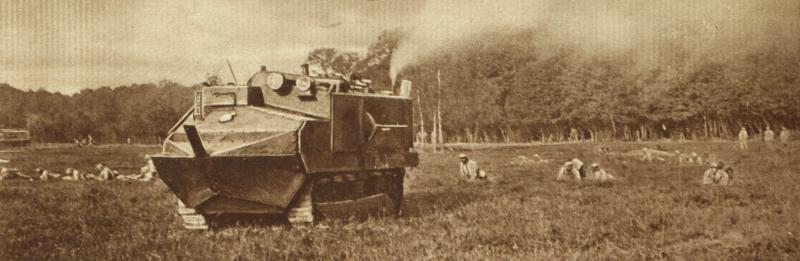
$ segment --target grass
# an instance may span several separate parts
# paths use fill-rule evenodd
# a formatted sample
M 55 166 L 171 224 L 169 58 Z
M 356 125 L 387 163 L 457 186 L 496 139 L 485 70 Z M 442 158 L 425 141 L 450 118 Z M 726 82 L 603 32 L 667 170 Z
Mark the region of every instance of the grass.
M 773 151 L 762 144 L 752 144 L 751 150 L 740 154 L 731 143 L 714 142 L 662 143 L 669 150 L 705 152 L 732 164 L 737 168 L 733 185 L 726 187 L 702 186 L 700 182 L 704 166 L 638 162 L 635 158 L 597 153 L 593 143 L 548 145 L 525 148 L 486 149 L 466 152 L 495 178 L 494 182 L 466 182 L 458 178 L 456 152 L 421 155 L 421 165 L 409 172 L 403 216 L 399 217 L 378 217 L 363 219 L 327 219 L 311 227 L 291 228 L 281 225 L 235 224 L 207 231 L 184 231 L 175 210 L 175 198 L 161 182 L 33 182 L 18 180 L 0 181 L 0 260 L 79 259 L 202 259 L 206 260 L 341 259 L 453 259 L 529 260 L 598 259 L 743 259 L 796 260 L 800 257 L 800 167 L 796 163 L 800 156 Z M 88 170 L 98 161 L 113 166 L 121 172 L 134 171 L 142 164 L 141 155 L 159 151 L 156 147 L 109 146 L 90 148 L 47 147 L 0 154 L 0 158 L 10 158 L 17 168 L 28 169 L 42 166 L 55 170 L 76 167 Z M 555 181 L 558 163 L 577 155 L 587 163 L 597 161 L 621 180 L 610 182 Z M 508 164 L 514 156 L 535 154 L 551 159 L 551 163 L 525 167 Z M 625 152 L 656 144 L 615 143 L 603 145 L 616 152 Z

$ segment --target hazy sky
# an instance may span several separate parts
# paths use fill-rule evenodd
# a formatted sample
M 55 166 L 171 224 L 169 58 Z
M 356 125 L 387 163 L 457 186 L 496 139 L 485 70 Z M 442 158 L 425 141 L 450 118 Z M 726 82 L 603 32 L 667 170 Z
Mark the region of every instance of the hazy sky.
M 420 0 L 355 0 L 333 1 L 318 0 L 296 1 L 178 1 L 144 0 L 131 1 L 55 0 L 1 0 L 0 5 L 0 80 L 18 88 L 38 88 L 72 94 L 80 89 L 157 81 L 161 79 L 175 80 L 184 84 L 193 84 L 203 80 L 206 73 L 219 72 L 228 77 L 225 59 L 230 59 L 240 81 L 245 81 L 262 63 L 274 69 L 296 72 L 308 52 L 314 48 L 326 46 L 361 52 L 385 29 L 404 25 L 415 9 L 419 9 Z
M 633 53 L 644 64 L 661 64 L 658 57 L 653 57 L 657 46 L 664 42 L 689 47 L 692 59 L 722 57 L 774 47 L 800 52 L 800 1 L 796 0 L 471 0 L 263 0 L 259 1 L 137 0 L 0 0 L 0 81 L 22 89 L 37 88 L 72 93 L 80 89 L 151 82 L 167 79 L 189 85 L 201 82 L 208 73 L 219 73 L 230 81 L 224 59 L 230 59 L 241 83 L 263 64 L 271 69 L 296 72 L 310 50 L 320 47 L 330 47 L 363 53 L 383 30 L 401 27 L 408 33 L 393 57 L 392 66 L 395 73 L 418 58 L 434 53 L 452 42 L 458 42 L 477 32 L 503 27 L 535 27 L 547 24 L 555 36 L 554 43 L 576 46 L 590 54 Z

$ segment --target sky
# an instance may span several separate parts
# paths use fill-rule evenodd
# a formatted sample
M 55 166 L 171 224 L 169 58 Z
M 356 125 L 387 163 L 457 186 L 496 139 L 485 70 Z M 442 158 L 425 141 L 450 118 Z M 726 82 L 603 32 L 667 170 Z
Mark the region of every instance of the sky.
M 113 1 L 73 0 L 69 1 L 47 0 L 2 0 L 0 7 L 0 81 L 21 89 L 42 89 L 64 93 L 74 93 L 81 89 L 151 82 L 167 79 L 188 85 L 200 82 L 210 73 L 219 73 L 224 77 L 230 77 L 225 60 L 230 60 L 239 81 L 243 82 L 264 64 L 271 70 L 296 72 L 310 50 L 320 47 L 329 47 L 363 53 L 384 29 L 402 27 L 419 7 L 421 0 L 357 0 L 331 1 L 317 0 L 295 1 L 165 1 L 157 0 Z
M 736 53 L 756 52 L 762 49 L 778 47 L 800 53 L 800 1 L 796 0 L 496 0 L 248 0 L 210 1 L 190 0 L 174 1 L 152 0 L 0 0 L 0 81 L 22 89 L 41 89 L 73 94 L 81 89 L 154 82 L 166 79 L 189 85 L 201 82 L 210 74 L 219 74 L 227 81 L 232 81 L 225 60 L 230 60 L 239 81 L 243 82 L 264 64 L 271 70 L 299 72 L 299 66 L 313 48 L 328 47 L 364 53 L 383 30 L 401 28 L 406 34 L 392 58 L 392 76 L 418 59 L 438 52 L 452 43 L 470 39 L 470 35 L 500 28 L 533 28 L 546 25 L 553 32 L 555 44 L 575 46 L 589 55 L 634 54 L 640 62 L 640 68 L 662 64 L 655 50 L 665 42 L 689 47 L 691 59 L 724 58 Z
M 704 62 L 728 62 L 745 54 L 760 53 L 767 49 L 778 49 L 791 52 L 800 52 L 800 0 L 529 0 L 473 0 L 467 1 L 447 0 L 430 0 L 415 14 L 410 31 L 393 54 L 391 68 L 393 77 L 405 67 L 460 42 L 482 40 L 471 36 L 481 32 L 514 29 L 545 28 L 550 35 L 548 39 L 537 39 L 537 48 L 558 47 L 569 47 L 579 51 L 584 58 L 606 57 L 633 59 L 636 71 L 649 71 L 654 68 L 668 66 L 676 55 L 685 56 L 689 60 L 679 68 L 671 69 L 688 73 Z

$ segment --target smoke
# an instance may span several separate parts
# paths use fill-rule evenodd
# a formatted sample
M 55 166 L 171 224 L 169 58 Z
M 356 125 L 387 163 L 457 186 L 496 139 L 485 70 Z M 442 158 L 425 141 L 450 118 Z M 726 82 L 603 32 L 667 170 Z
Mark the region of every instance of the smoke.
M 800 50 L 800 0 L 737 0 L 695 1 L 691 0 L 661 1 L 616 0 L 582 1 L 549 0 L 545 1 L 478 0 L 470 1 L 442 0 L 429 0 L 416 16 L 392 57 L 390 71 L 392 82 L 405 67 L 442 51 L 456 43 L 462 44 L 466 41 L 481 41 L 475 35 L 491 31 L 512 29 L 545 28 L 551 35 L 548 45 L 573 47 L 588 57 L 605 56 L 610 57 L 624 55 L 634 58 L 640 69 L 662 65 L 679 52 L 688 60 L 684 66 L 689 67 L 701 60 L 724 59 L 732 55 L 748 53 L 777 46 L 794 54 Z

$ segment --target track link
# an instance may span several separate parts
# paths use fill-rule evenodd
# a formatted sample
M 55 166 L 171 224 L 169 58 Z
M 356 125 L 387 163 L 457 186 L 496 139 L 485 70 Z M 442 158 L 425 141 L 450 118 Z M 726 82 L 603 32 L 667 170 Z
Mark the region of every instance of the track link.
M 182 201 L 178 200 L 178 205 L 177 210 L 179 215 L 183 221 L 183 225 L 186 229 L 193 230 L 205 230 L 209 229 L 206 218 L 202 214 L 198 213 L 195 209 L 186 207 Z
M 312 194 L 313 204 L 317 214 L 335 214 L 340 213 L 344 214 L 378 209 L 389 213 L 398 214 L 401 207 L 403 192 L 404 169 L 393 169 L 391 170 L 380 170 L 365 172 L 335 173 L 319 176 L 313 180 L 314 188 Z

